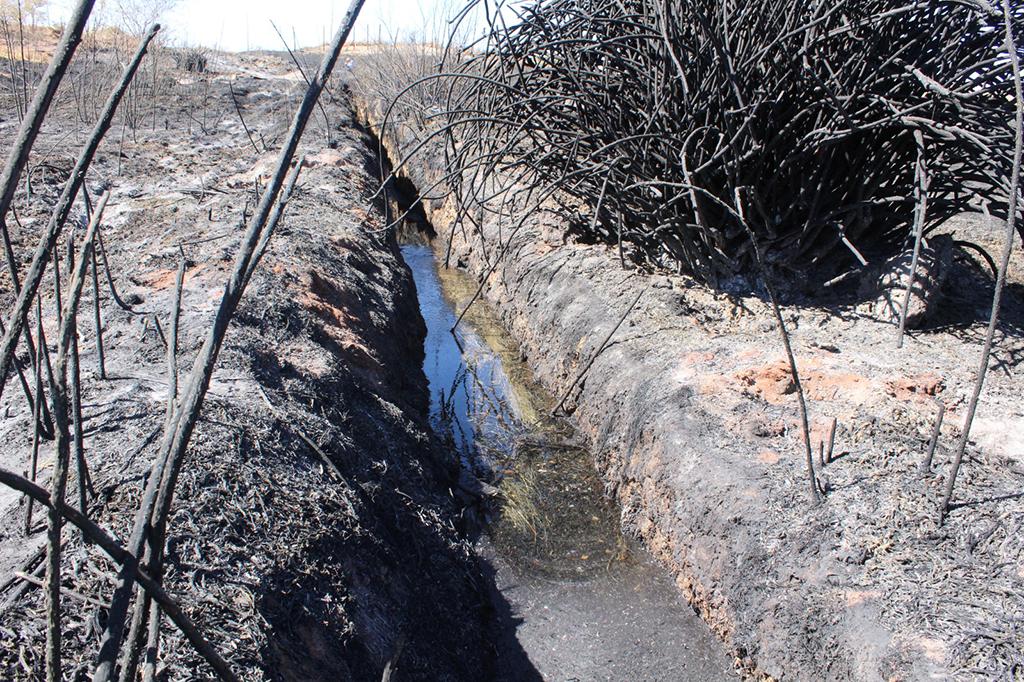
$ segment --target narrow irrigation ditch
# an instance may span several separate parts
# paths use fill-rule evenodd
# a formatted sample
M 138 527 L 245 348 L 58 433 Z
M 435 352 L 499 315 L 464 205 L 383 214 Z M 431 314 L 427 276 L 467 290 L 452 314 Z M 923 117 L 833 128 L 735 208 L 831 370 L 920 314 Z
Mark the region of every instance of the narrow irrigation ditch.
M 353 85 L 360 117 L 382 139 L 397 169 L 424 191 L 422 203 L 439 236 L 434 246 L 442 261 L 470 278 L 477 303 L 488 302 L 537 380 L 560 401 L 617 509 L 623 533 L 649 550 L 748 675 L 808 679 L 947 679 L 968 668 L 977 677 L 998 676 L 1020 659 L 1015 637 L 979 641 L 977 631 L 1014 632 L 1020 543 L 1006 519 L 1020 517 L 1018 448 L 1007 435 L 1024 423 L 1013 373 L 1019 363 L 1021 302 L 1010 294 L 1004 310 L 1006 371 L 989 373 L 986 399 L 991 419 L 975 422 L 973 459 L 964 485 L 990 492 L 962 505 L 946 524 L 936 520 L 949 481 L 950 445 L 962 440 L 961 421 L 975 385 L 975 375 L 962 359 L 985 334 L 983 313 L 993 282 L 968 259 L 957 259 L 943 288 L 943 321 L 918 332 L 898 353 L 879 352 L 896 342 L 891 321 L 878 314 L 874 299 L 816 305 L 789 303 L 781 306 L 808 400 L 809 434 L 800 427 L 788 362 L 777 341 L 777 315 L 757 292 L 722 292 L 676 272 L 652 269 L 623 259 L 616 246 L 573 236 L 572 225 L 590 220 L 586 207 L 561 206 L 555 201 L 518 214 L 499 198 L 467 211 L 451 188 L 452 171 L 429 123 L 418 128 L 392 123 L 385 114 L 407 121 L 423 99 L 396 100 L 373 79 Z M 987 244 L 1000 244 L 994 221 L 963 214 L 941 226 L 942 234 L 970 234 Z M 817 466 L 824 504 L 806 505 L 805 436 L 821 453 Z M 937 457 L 923 473 L 922 462 L 931 450 Z M 947 419 L 936 428 L 936 411 L 945 408 Z M 964 592 L 979 598 L 965 607 Z
M 389 222 L 401 218 L 393 228 L 403 258 L 411 273 L 425 328 L 423 370 L 429 385 L 431 427 L 443 450 L 460 463 L 456 495 L 462 506 L 461 529 L 474 544 L 492 609 L 487 637 L 495 650 L 490 679 L 500 681 L 554 679 L 685 679 L 697 682 L 736 678 L 733 658 L 683 598 L 668 572 L 638 543 L 622 534 L 619 505 L 608 493 L 593 454 L 569 420 L 557 413 L 558 400 L 534 373 L 519 343 L 505 328 L 496 308 L 478 297 L 478 282 L 460 267 L 445 267 L 446 249 L 414 180 L 404 173 L 391 174 L 392 158 L 370 126 L 362 126 L 386 179 L 383 205 Z
M 445 269 L 429 242 L 407 232 L 402 254 L 411 271 L 426 328 L 424 370 L 429 382 L 431 423 L 435 433 L 461 462 L 459 488 L 464 500 L 463 527 L 473 538 L 484 569 L 492 575 L 494 614 L 491 637 L 496 649 L 495 679 L 662 679 L 717 680 L 734 678 L 731 660 L 706 626 L 683 601 L 666 572 L 642 548 L 623 538 L 616 505 L 606 494 L 592 456 L 566 420 L 550 416 L 557 401 L 537 381 L 494 310 L 485 302 L 475 302 L 456 326 L 459 315 L 473 299 L 477 283 L 458 269 Z

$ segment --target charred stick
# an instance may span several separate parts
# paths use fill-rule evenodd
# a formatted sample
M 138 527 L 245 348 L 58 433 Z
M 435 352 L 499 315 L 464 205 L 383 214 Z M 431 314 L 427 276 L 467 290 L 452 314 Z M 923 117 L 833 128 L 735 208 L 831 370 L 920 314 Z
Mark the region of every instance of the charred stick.
M 836 433 L 838 424 L 837 419 L 833 417 L 830 424 L 828 439 L 829 441 L 827 451 L 826 451 L 824 460 L 825 464 L 829 464 L 833 459 Z
M 814 466 L 807 405 L 790 339 L 773 284 L 762 258 L 756 237 L 744 218 L 743 206 L 739 188 L 735 192 L 736 211 L 737 215 L 746 227 L 753 251 L 754 258 L 762 274 L 764 283 L 791 371 L 798 398 L 805 455 L 805 460 L 809 479 L 812 503 L 817 504 L 821 502 Z
M 22 173 L 28 161 L 29 155 L 60 84 L 81 41 L 84 30 L 96 0 L 80 0 L 75 7 L 40 83 L 13 142 L 0 178 L 0 222 L 10 208 Z
M 120 101 L 132 80 L 149 45 L 160 27 L 154 25 L 144 37 L 132 61 L 126 68 L 121 79 L 108 99 L 103 112 L 81 152 L 75 166 L 53 211 L 46 229 L 41 237 L 23 285 L 18 295 L 17 301 L 8 318 L 8 325 L 0 350 L 0 396 L 5 384 L 5 380 L 30 303 L 37 290 L 43 275 L 44 266 L 71 210 L 74 201 L 85 179 L 85 175 L 102 140 L 109 128 Z
M 35 365 L 34 371 L 35 385 L 35 394 L 37 399 L 33 416 L 34 429 L 30 465 L 30 480 L 35 481 L 37 476 L 39 447 L 40 447 L 40 421 L 39 416 L 43 400 L 42 377 L 42 356 Z M 34 501 L 30 497 L 26 504 L 25 524 L 24 529 L 26 537 L 30 535 L 31 531 L 33 508 Z M 42 309 L 40 300 L 37 296 L 36 303 L 37 327 L 37 337 L 42 341 Z
M 291 125 L 285 147 L 281 151 L 273 178 L 263 195 L 237 253 L 235 265 L 205 341 L 198 355 L 178 408 L 163 440 L 140 503 L 129 543 L 129 552 L 136 557 L 140 554 L 146 538 L 146 530 L 154 519 L 166 518 L 172 500 L 174 487 L 228 327 L 244 292 L 248 274 L 254 265 L 253 257 L 285 180 L 300 140 L 326 82 L 334 68 L 342 47 L 363 4 L 363 0 L 353 0 L 346 16 L 309 87 Z M 110 682 L 124 629 L 129 601 L 137 572 L 134 563 L 122 566 L 108 612 L 108 623 L 102 636 L 100 652 L 93 678 L 94 682 Z
M 128 635 L 126 636 L 121 657 L 119 682 L 134 682 L 137 678 L 139 661 L 145 641 L 143 629 L 152 599 L 144 590 L 140 590 L 134 604 Z
M 897 339 L 897 348 L 902 348 L 906 326 L 906 320 L 913 291 L 923 237 L 925 220 L 927 213 L 929 180 L 925 154 L 925 145 L 921 131 L 914 131 L 914 137 L 918 152 L 918 156 L 915 171 L 917 182 L 915 189 L 916 208 L 915 213 L 914 236 L 914 248 L 899 318 L 899 327 Z
M 29 589 L 29 585 L 18 578 L 17 573 L 0 586 L 0 594 L 11 589 L 11 593 L 5 601 L 4 607 L 0 607 L 0 614 L 16 603 Z M 45 565 L 42 560 L 45 556 L 45 546 L 38 550 L 26 561 L 22 564 L 22 568 L 18 573 L 29 574 L 40 579 L 45 571 Z
M 157 659 L 159 651 L 161 612 L 159 604 L 154 602 L 149 605 L 149 614 L 147 637 L 147 641 L 143 669 L 143 682 L 152 682 L 156 679 L 157 667 Z
M 170 329 L 167 352 L 168 385 L 169 383 L 166 422 L 169 425 L 174 413 L 178 390 L 178 378 L 177 361 L 178 335 L 183 287 L 186 265 L 186 259 L 184 253 L 179 247 L 181 258 L 176 276 L 174 299 L 172 305 Z
M 1011 6 L 1009 0 L 1003 0 L 1005 43 L 1006 52 L 1011 65 L 1016 99 L 1016 114 L 1014 128 L 1016 141 L 1009 190 L 1005 240 L 991 308 L 990 318 L 978 371 L 961 436 L 958 442 L 939 514 L 939 523 L 943 522 L 948 513 L 957 477 L 970 434 L 978 403 L 988 369 L 996 328 L 998 324 L 1002 295 L 1005 285 L 1010 258 L 1014 244 L 1017 219 L 1018 201 L 1024 132 L 1024 95 L 1022 91 L 1020 63 L 1011 20 Z
M 79 497 L 79 507 L 83 512 L 87 512 L 87 494 L 95 495 L 85 454 L 84 438 L 82 416 L 82 401 L 80 361 L 77 318 L 77 313 L 72 319 L 73 330 L 71 336 L 70 361 L 70 369 L 71 389 L 70 393 L 72 412 L 74 454 L 76 459 Z M 69 238 L 69 251 L 74 243 Z
M 96 606 L 103 606 L 102 602 L 76 591 L 67 589 L 61 589 L 63 594 L 89 605 Z M 26 583 L 38 587 L 45 587 L 44 581 L 37 576 L 20 571 L 16 571 L 15 576 Z
M 129 313 L 138 315 L 143 314 L 135 310 L 121 298 L 114 283 L 102 232 L 101 230 L 98 234 L 99 253 L 103 263 L 103 267 L 110 294 L 115 303 L 122 309 Z
M 926 474 L 930 472 L 934 454 L 939 440 L 946 408 L 944 403 L 938 402 L 938 411 L 929 442 L 925 459 L 922 461 L 920 469 L 921 474 Z
M 68 273 L 67 294 L 64 298 L 59 317 L 60 323 L 54 380 L 51 384 L 51 398 L 56 434 L 56 456 L 51 479 L 51 499 L 55 502 L 48 512 L 46 590 L 47 635 L 46 664 L 48 682 L 60 682 L 62 677 L 61 664 L 62 617 L 60 595 L 61 566 L 60 561 L 63 517 L 57 509 L 64 503 L 70 455 L 70 435 L 67 399 L 68 394 L 67 369 L 75 320 L 89 262 L 88 251 L 92 248 L 96 227 L 101 219 L 110 195 L 108 191 L 99 202 L 85 235 L 80 256 L 73 272 Z M 57 259 L 54 259 L 55 275 Z
M 92 285 L 92 294 L 93 304 L 92 308 L 99 378 L 106 379 L 105 358 L 103 339 L 103 330 L 98 279 L 98 266 L 96 253 L 97 249 L 90 249 L 90 255 L 91 265 L 90 269 Z M 97 240 L 102 250 L 102 230 L 97 231 Z
M 91 486 L 84 455 L 84 447 L 81 420 L 81 385 L 77 337 L 77 312 L 68 320 L 71 325 L 69 363 L 70 376 L 71 422 L 73 427 L 72 444 L 77 467 L 79 500 L 79 508 L 87 511 L 86 488 Z M 66 239 L 66 248 L 65 269 L 70 275 L 74 267 L 74 232 L 72 231 Z M 58 310 L 62 307 L 62 300 L 59 271 L 55 264 L 54 272 L 55 298 Z

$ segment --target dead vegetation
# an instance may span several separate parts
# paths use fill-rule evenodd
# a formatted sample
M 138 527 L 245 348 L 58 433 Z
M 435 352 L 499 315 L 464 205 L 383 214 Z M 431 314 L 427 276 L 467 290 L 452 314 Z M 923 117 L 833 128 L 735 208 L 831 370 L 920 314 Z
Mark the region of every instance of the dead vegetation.
M 999 263 L 980 250 L 996 269 L 996 286 L 977 381 L 939 515 L 947 512 L 989 362 L 1010 255 L 1018 228 L 1021 100 L 1017 44 L 1024 17 L 1016 6 L 950 2 L 924 6 L 895 2 L 843 3 L 825 8 L 814 3 L 602 4 L 584 9 L 574 0 L 511 8 L 519 20 L 509 23 L 498 4 L 483 3 L 490 22 L 486 35 L 469 51 L 454 40 L 440 52 L 435 71 L 395 84 L 379 122 L 384 135 L 400 141 L 404 155 L 395 172 L 421 156 L 428 159 L 423 201 L 446 195 L 454 208 L 450 232 L 471 230 L 492 253 L 480 291 L 524 223 L 541 207 L 560 204 L 570 235 L 617 244 L 620 259 L 676 271 L 720 288 L 760 287 L 772 304 L 799 402 L 811 500 L 821 496 L 797 363 L 779 307 L 784 292 L 792 299 L 800 284 L 817 293 L 856 278 L 869 263 L 903 249 L 910 255 L 898 262 L 898 292 L 888 294 L 898 325 L 896 346 L 902 346 L 913 301 L 917 323 L 923 316 L 939 266 L 927 240 L 936 229 L 967 209 L 995 214 L 1007 225 Z M 510 221 L 506 239 L 486 245 L 480 225 L 485 216 Z M 367 95 L 377 96 L 380 86 L 369 85 Z
M 104 606 L 103 617 L 90 625 L 73 647 L 77 655 L 97 646 L 93 680 L 155 679 L 164 615 L 187 642 L 221 679 L 239 679 L 225 659 L 227 629 L 199 627 L 177 599 L 161 588 L 169 523 L 192 519 L 196 510 L 172 516 L 174 496 L 181 482 L 194 479 L 185 462 L 228 329 L 291 197 L 304 160 L 295 161 L 298 145 L 313 114 L 324 109 L 317 104 L 362 3 L 353 2 L 316 73 L 302 74 L 306 84 L 289 129 L 272 144 L 281 148 L 276 160 L 268 160 L 266 185 L 257 182 L 254 204 L 243 211 L 244 234 L 230 254 L 232 262 L 222 296 L 212 305 L 213 320 L 195 354 L 191 372 L 179 382 L 179 324 L 182 289 L 189 264 L 179 242 L 171 311 L 140 313 L 132 301 L 119 298 L 102 236 L 104 217 L 112 209 L 110 188 L 91 198 L 85 181 L 99 149 L 120 113 L 122 141 L 126 130 L 138 133 L 147 121 L 156 128 L 160 82 L 166 75 L 151 58 L 148 73 L 141 66 L 160 27 L 146 29 L 131 58 L 113 74 L 113 62 L 79 52 L 94 2 L 83 0 L 76 8 L 30 103 L 23 94 L 14 98 L 21 123 L 3 170 L 1 218 L 9 216 L 23 179 L 31 201 L 29 156 L 63 81 L 69 81 L 75 111 L 82 120 L 96 121 L 74 164 L 56 184 L 61 188 L 29 261 L 9 234 L 5 219 L 2 224 L 11 306 L 5 320 L 0 367 L 0 392 L 16 374 L 27 405 L 34 453 L 51 437 L 56 451 L 46 491 L 31 478 L 5 468 L 0 471 L 4 482 L 47 511 L 47 543 L 25 566 L 27 572 L 43 565 L 43 579 L 25 578 L 26 584 L 42 584 L 46 621 L 27 620 L 37 632 L 21 631 L 23 642 L 45 636 L 45 656 L 20 648 L 22 673 L 45 672 L 46 680 L 62 680 L 65 669 L 63 634 L 68 631 L 67 598 Z M 135 518 L 115 537 L 91 519 L 99 501 L 87 464 L 88 430 L 83 419 L 80 345 L 89 343 L 96 349 L 100 377 L 105 377 L 102 318 L 111 312 L 99 309 L 100 279 L 106 279 L 112 297 L 129 315 L 142 315 L 165 346 L 168 390 L 164 419 L 135 449 L 140 451 L 156 438 L 159 445 L 139 497 L 122 511 Z M 89 543 L 95 543 L 118 568 L 112 597 L 106 602 L 111 577 L 102 570 L 69 593 L 64 586 L 69 564 L 74 566 Z M 184 52 L 184 71 L 202 73 L 208 66 L 205 54 Z M 75 544 L 72 557 L 65 556 L 69 523 L 82 532 L 86 544 Z M 24 58 L 20 59 L 21 81 L 12 62 L 11 91 L 17 94 L 28 82 Z M 81 197 L 88 215 L 87 225 L 72 227 L 72 212 Z M 86 312 L 80 304 L 89 285 L 96 308 Z M 52 286 L 54 319 L 43 319 L 52 302 L 44 296 L 44 286 Z M 31 533 L 35 525 L 29 503 L 25 526 Z M 245 606 L 236 594 L 218 603 Z M 316 443 L 300 432 L 302 441 L 319 453 Z M 325 498 L 319 514 L 330 513 L 332 506 Z M 213 512 L 218 496 L 214 488 L 208 510 Z M 265 395 L 271 414 L 283 415 Z M 205 547 L 206 556 L 216 556 L 216 548 Z M 317 540 L 297 543 L 296 552 Z M 68 486 L 78 481 L 73 499 Z M 205 106 L 201 128 L 207 130 Z M 238 618 L 229 610 L 220 617 Z M 245 123 L 236 101 L 235 112 Z M 202 493 L 194 501 L 202 507 Z
M 920 627 L 935 637 L 911 644 L 885 671 L 907 670 L 927 644 L 924 659 L 949 665 L 958 675 L 1015 679 L 1020 673 L 1019 590 L 1012 586 L 1019 566 L 1019 465 L 978 446 L 973 433 L 988 373 L 1009 381 L 1020 363 L 1019 288 L 1008 267 L 1020 244 L 1021 78 L 1018 60 L 1023 17 L 1014 3 L 963 2 L 919 3 L 582 3 L 557 0 L 507 8 L 488 2 L 489 33 L 471 49 L 443 48 L 435 71 L 408 78 L 383 97 L 367 87 L 365 108 L 402 172 L 415 177 L 451 257 L 445 264 L 468 268 L 530 346 L 531 358 L 565 395 L 567 411 L 586 403 L 585 421 L 611 452 L 608 476 L 643 535 L 689 585 L 698 574 L 740 603 L 759 588 L 733 584 L 700 562 L 679 564 L 698 538 L 723 530 L 665 512 L 683 507 L 711 514 L 687 487 L 657 489 L 663 463 L 637 474 L 650 430 L 616 440 L 615 429 L 634 428 L 634 414 L 621 415 L 623 401 L 639 414 L 662 414 L 662 404 L 615 392 L 620 381 L 635 388 L 638 373 L 660 388 L 688 369 L 660 357 L 662 343 L 643 344 L 645 333 L 665 340 L 694 323 L 704 335 L 683 335 L 682 348 L 726 348 L 713 365 L 731 376 L 749 345 L 773 329 L 780 332 L 785 355 L 772 363 L 784 402 L 800 400 L 800 419 L 785 418 L 785 433 L 799 433 L 802 478 L 771 473 L 769 527 L 799 526 L 771 545 L 787 556 L 764 563 L 785 572 L 829 565 L 836 547 L 856 547 L 856 587 L 881 586 L 867 601 L 880 604 L 885 621 L 907 634 Z M 879 404 L 908 389 L 873 384 L 865 400 L 861 384 L 820 389 L 817 356 L 851 350 L 874 355 L 876 366 L 935 364 L 934 389 L 913 385 L 916 408 L 884 413 Z M 644 309 L 657 305 L 679 312 L 679 320 L 659 319 L 605 348 L 621 309 L 639 328 Z M 794 588 L 826 629 L 840 621 L 824 592 Z M 757 331 L 738 335 L 735 324 L 708 323 L 710 301 L 723 299 Z M 670 280 L 672 292 L 630 314 L 630 300 L 646 283 Z M 808 319 L 850 324 L 845 345 L 805 329 Z M 633 340 L 661 378 L 650 378 L 646 363 L 608 367 Z M 1013 388 L 1001 380 L 985 428 L 999 423 Z M 800 652 L 779 657 L 813 666 L 859 653 L 819 651 L 811 661 Z M 938 359 L 939 349 L 962 357 L 969 342 L 972 373 Z M 703 401 L 727 400 L 714 375 L 699 385 Z M 699 442 L 710 450 L 751 447 L 722 432 L 722 442 Z M 577 309 L 579 297 L 601 300 L 602 320 Z M 697 584 L 693 593 L 711 621 L 722 618 Z M 878 283 L 888 281 L 887 313 L 865 314 L 864 306 L 881 308 Z M 797 513 L 790 507 L 809 494 L 827 503 Z M 408 124 L 410 106 L 433 112 L 414 128 Z M 750 416 L 731 401 L 708 411 L 732 410 Z M 888 350 L 913 337 L 916 350 Z M 668 430 L 667 440 L 689 442 L 684 434 Z M 765 463 L 779 461 L 778 452 L 765 451 Z M 566 357 L 548 358 L 557 343 Z M 419 106 L 424 91 L 434 109 Z
M 574 0 L 507 9 L 519 15 L 513 24 L 488 2 L 489 30 L 470 53 L 453 47 L 443 53 L 438 71 L 424 80 L 446 84 L 442 117 L 432 132 L 447 141 L 446 182 L 469 212 L 482 198 L 503 196 L 507 205 L 528 206 L 557 191 L 581 199 L 591 214 L 573 226 L 585 238 L 630 245 L 632 257 L 716 283 L 755 267 L 748 227 L 770 266 L 792 272 L 809 269 L 804 279 L 816 286 L 845 271 L 865 254 L 876 257 L 913 240 L 918 221 L 923 235 L 952 216 L 986 203 L 999 216 L 1006 216 L 1013 148 L 1014 81 L 1000 9 L 954 2 L 920 5 L 888 1 L 821 6 L 813 2 L 736 4 L 728 2 L 599 4 L 585 9 Z M 1007 21 L 1019 32 L 1024 15 L 1009 4 Z

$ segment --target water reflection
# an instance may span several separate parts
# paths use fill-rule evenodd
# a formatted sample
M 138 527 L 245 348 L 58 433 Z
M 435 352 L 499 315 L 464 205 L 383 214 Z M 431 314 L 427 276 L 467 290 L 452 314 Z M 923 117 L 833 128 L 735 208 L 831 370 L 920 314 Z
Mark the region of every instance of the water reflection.
M 479 469 L 481 456 L 497 452 L 512 453 L 515 439 L 524 429 L 519 417 L 521 407 L 501 359 L 487 344 L 477 331 L 477 326 L 482 320 L 464 322 L 453 334 L 450 330 L 456 323 L 455 300 L 447 299 L 430 246 L 410 245 L 402 248 L 403 254 L 414 275 L 421 311 L 427 327 L 424 370 L 430 385 L 432 427 L 457 450 L 466 464 Z
M 604 494 L 589 453 L 574 443 L 569 425 L 549 416 L 553 400 L 535 380 L 492 308 L 482 301 L 474 304 L 454 334 L 450 331 L 459 313 L 472 297 L 478 284 L 459 271 L 439 269 L 430 246 L 408 245 L 401 249 L 414 277 L 421 310 L 427 329 L 424 369 L 430 384 L 433 429 L 459 452 L 464 465 L 478 477 L 500 487 L 500 513 L 488 530 L 497 548 L 514 563 L 533 572 L 562 577 L 586 576 L 626 556 L 615 512 Z

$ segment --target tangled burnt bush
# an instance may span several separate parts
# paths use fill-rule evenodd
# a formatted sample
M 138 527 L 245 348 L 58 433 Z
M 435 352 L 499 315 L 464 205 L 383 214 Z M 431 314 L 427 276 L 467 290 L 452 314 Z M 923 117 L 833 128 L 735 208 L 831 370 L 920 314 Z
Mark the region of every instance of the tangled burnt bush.
M 177 68 L 190 73 L 206 73 L 208 65 L 208 58 L 205 50 L 194 48 L 188 48 L 174 54 L 175 63 Z
M 820 0 L 543 0 L 517 9 L 518 21 L 490 6 L 490 31 L 469 59 L 441 67 L 459 85 L 450 89 L 444 135 L 450 184 L 466 217 L 481 199 L 502 197 L 500 210 L 526 210 L 564 192 L 585 204 L 591 213 L 575 227 L 587 238 L 632 243 L 634 257 L 662 267 L 673 266 L 713 285 L 754 265 L 752 236 L 770 264 L 818 284 L 857 264 L 857 256 L 880 258 L 891 254 L 916 233 L 916 218 L 924 234 L 951 216 L 983 204 L 1005 216 L 1013 148 L 1014 85 L 1004 46 L 1003 9 L 984 1 Z M 1024 6 L 1007 3 L 1015 31 L 1024 29 Z

